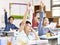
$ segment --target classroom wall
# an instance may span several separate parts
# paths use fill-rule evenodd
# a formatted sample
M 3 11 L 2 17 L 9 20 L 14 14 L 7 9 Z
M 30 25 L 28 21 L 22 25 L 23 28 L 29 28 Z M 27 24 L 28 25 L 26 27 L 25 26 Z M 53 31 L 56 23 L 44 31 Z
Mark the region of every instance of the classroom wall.
M 34 2 L 34 5 L 40 5 L 40 1 L 44 2 L 44 4 L 46 7 L 46 11 L 51 11 L 51 7 L 50 9 L 51 5 L 51 0 L 37 0 L 39 1 L 35 0 L 34 0 L 33 4 Z
M 2 26 L 3 28 L 4 24 L 4 9 L 6 9 L 8 13 L 8 18 L 9 16 L 9 3 L 19 3 L 21 1 L 19 0 L 1 0 L 0 3 L 0 21 L 1 19 L 0 24 L 0 28 Z
M 9 13 L 9 3 L 27 3 L 32 1 L 32 0 L 0 0 L 0 27 L 6 26 L 4 24 L 4 13 L 3 9 L 6 9 L 8 13 L 8 18 L 10 16 Z M 50 0 L 41 0 L 45 3 L 46 7 L 46 10 L 50 11 Z M 40 5 L 40 0 L 36 1 L 38 0 L 34 0 L 33 1 L 34 4 L 32 5 Z M 20 21 L 20 18 L 19 20 L 15 19 L 14 22 L 17 26 L 19 25 Z M 18 21 L 19 23 L 17 23 Z M 48 3 L 49 3 L 49 4 L 48 5 Z

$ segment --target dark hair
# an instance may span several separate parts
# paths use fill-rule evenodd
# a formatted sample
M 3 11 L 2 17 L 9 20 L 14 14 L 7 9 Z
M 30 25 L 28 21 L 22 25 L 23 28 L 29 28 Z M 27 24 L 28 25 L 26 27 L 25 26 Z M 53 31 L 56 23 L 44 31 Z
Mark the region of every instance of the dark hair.
M 43 20 L 44 23 L 44 19 L 48 17 L 44 17 Z M 48 18 L 48 20 L 49 20 L 49 19 Z
M 46 18 L 48 17 L 44 17 L 43 20 Z M 49 20 L 49 19 L 48 18 L 48 20 Z
M 46 18 L 48 17 L 44 17 L 43 20 Z
M 26 21 L 26 24 L 30 24 L 31 26 L 31 22 L 30 21 Z M 21 26 L 22 22 L 18 25 Z
M 44 17 L 43 19 L 43 23 L 45 19 L 46 18 L 48 17 Z M 49 19 L 48 18 L 48 20 L 49 20 Z
M 8 19 L 9 21 L 12 17 L 14 21 L 14 17 L 12 16 L 11 15 Z
M 26 24 L 30 24 L 31 26 L 31 22 L 30 21 L 26 21 Z

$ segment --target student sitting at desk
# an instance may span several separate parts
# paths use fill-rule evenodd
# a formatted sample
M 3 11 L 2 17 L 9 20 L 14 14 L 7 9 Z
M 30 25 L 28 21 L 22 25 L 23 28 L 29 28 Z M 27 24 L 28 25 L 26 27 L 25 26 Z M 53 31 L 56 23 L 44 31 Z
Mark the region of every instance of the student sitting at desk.
M 43 35 L 47 35 L 45 34 L 49 31 L 51 34 L 52 35 L 54 34 L 49 30 L 51 29 L 47 28 L 44 27 L 49 25 L 49 21 L 48 18 L 44 17 L 44 9 L 43 11 L 44 4 L 42 2 L 41 9 L 40 20 L 38 28 L 38 34 L 39 36 Z
M 5 18 L 5 30 L 3 31 L 10 31 L 10 29 L 14 30 L 12 29 L 18 29 L 18 27 L 17 27 L 13 24 L 14 18 L 15 17 L 10 16 L 7 20 L 7 12 L 4 8 Z
M 30 21 L 27 21 L 27 17 L 28 7 L 27 10 L 21 23 L 20 22 L 20 27 L 18 31 L 20 32 L 18 34 L 21 39 L 25 42 L 27 42 L 31 40 L 38 40 L 39 38 L 35 31 L 34 30 L 33 28 L 32 30 L 31 23 Z

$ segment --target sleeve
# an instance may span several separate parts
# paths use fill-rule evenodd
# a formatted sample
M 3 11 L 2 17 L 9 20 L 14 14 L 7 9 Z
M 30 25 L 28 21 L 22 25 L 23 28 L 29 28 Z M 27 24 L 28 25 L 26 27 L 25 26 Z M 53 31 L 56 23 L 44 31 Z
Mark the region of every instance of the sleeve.
M 43 31 L 42 33 L 43 28 L 42 30 L 43 24 L 44 12 L 41 12 L 40 17 L 40 19 L 38 27 L 38 34 L 39 36 L 42 35 Z
M 50 32 L 50 33 L 54 34 L 54 33 L 51 28 L 50 30 L 49 28 Z
M 17 29 L 19 28 L 14 25 L 14 28 L 12 29 Z
M 5 20 L 5 24 L 6 26 L 8 22 L 7 17 L 7 12 L 5 12 L 5 18 L 4 16 Z

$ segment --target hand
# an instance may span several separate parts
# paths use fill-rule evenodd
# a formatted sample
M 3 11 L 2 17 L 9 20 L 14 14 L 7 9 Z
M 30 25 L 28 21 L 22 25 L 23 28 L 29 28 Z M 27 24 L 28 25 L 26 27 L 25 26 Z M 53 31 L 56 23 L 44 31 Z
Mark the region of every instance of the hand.
M 44 4 L 41 0 L 40 6 L 41 4 L 41 8 L 44 8 Z
M 31 3 L 29 1 L 28 4 L 29 8 L 31 5 Z
M 51 36 L 55 36 L 55 34 L 51 33 Z
M 31 6 L 30 1 L 27 5 L 28 9 L 29 10 Z
M 4 12 L 6 12 L 6 9 L 4 9 Z
M 32 27 L 31 30 L 33 33 L 37 33 L 36 32 Z
M 43 7 L 44 7 L 44 3 L 41 1 L 40 5 Z
M 34 33 L 35 37 L 34 41 L 35 40 L 40 40 L 40 39 L 37 33 L 33 28 L 32 31 Z

